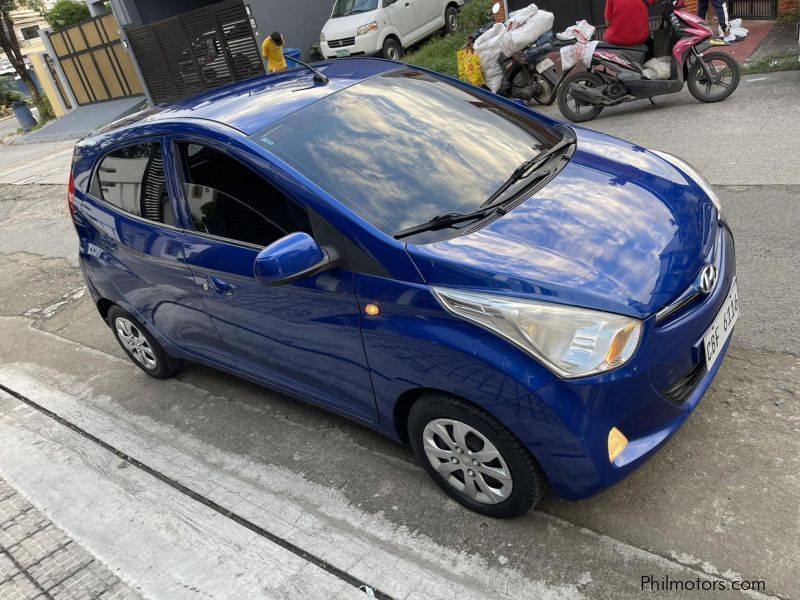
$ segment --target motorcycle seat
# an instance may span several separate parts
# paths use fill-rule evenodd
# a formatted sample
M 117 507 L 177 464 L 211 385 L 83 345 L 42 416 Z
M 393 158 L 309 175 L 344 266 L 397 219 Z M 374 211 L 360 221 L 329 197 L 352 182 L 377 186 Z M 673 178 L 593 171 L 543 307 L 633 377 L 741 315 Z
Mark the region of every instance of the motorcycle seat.
M 637 62 L 641 62 L 649 50 L 648 46 L 644 44 L 633 46 L 620 46 L 606 42 L 600 41 L 595 49 L 600 49 L 618 52 L 625 54 L 628 58 Z

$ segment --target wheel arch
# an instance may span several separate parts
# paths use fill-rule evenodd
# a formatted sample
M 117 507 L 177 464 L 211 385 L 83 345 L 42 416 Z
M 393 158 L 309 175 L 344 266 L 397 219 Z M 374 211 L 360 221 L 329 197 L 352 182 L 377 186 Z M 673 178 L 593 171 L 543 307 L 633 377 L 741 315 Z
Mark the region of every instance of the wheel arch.
M 397 437 L 405 444 L 409 444 L 408 427 L 408 417 L 413 406 L 423 395 L 430 394 L 444 394 L 481 408 L 479 404 L 475 403 L 464 397 L 446 390 L 432 387 L 418 387 L 404 391 L 397 399 L 394 405 L 393 414 L 393 423 Z
M 101 298 L 97 300 L 96 305 L 98 311 L 105 322 L 110 325 L 108 322 L 108 314 L 112 306 L 114 306 L 117 304 L 106 298 Z
M 398 31 L 392 27 L 387 29 L 387 30 L 383 35 L 381 39 L 380 44 L 379 51 L 382 50 L 383 46 L 388 39 L 394 39 L 400 46 L 404 50 L 405 48 L 403 44 Z

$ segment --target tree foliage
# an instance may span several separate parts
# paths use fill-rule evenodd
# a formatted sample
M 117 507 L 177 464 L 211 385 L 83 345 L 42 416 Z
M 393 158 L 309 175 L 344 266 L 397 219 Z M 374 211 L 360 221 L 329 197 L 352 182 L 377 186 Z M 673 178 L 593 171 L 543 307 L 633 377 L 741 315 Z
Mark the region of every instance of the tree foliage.
M 46 12 L 44 16 L 49 25 L 56 31 L 60 30 L 90 18 L 89 10 L 85 2 L 78 0 L 58 0 L 51 9 Z

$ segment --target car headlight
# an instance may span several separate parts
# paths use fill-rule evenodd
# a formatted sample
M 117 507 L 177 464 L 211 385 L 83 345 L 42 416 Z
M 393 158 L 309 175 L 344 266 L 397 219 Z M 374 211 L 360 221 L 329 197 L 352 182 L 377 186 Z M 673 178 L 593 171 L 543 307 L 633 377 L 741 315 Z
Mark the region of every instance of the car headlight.
M 320 35 L 320 40 L 321 42 L 325 42 L 326 40 L 326 34 L 323 32 L 321 32 Z
M 583 377 L 604 372 L 624 365 L 633 355 L 641 339 L 642 321 L 620 315 L 562 305 L 445 288 L 433 287 L 433 292 L 445 310 L 487 329 L 506 339 L 534 357 L 558 375 L 565 378 Z
M 650 150 L 655 154 L 683 172 L 687 176 L 695 181 L 701 189 L 705 192 L 716 208 L 718 212 L 718 218 L 722 217 L 721 203 L 719 198 L 712 188 L 710 183 L 693 167 L 685 161 L 671 154 L 656 150 Z
M 357 35 L 360 36 L 377 30 L 378 26 L 377 22 L 372 22 L 362 26 L 357 29 Z

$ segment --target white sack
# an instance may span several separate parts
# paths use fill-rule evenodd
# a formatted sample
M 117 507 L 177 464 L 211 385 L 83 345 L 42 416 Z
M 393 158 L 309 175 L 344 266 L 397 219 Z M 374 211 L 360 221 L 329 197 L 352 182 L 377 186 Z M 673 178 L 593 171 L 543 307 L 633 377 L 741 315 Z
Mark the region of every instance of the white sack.
M 530 5 L 521 9 L 511 12 L 508 17 L 507 22 L 510 26 L 516 27 L 521 25 L 526 22 L 538 12 L 538 7 L 534 4 L 530 4 Z
M 499 56 L 501 52 L 500 43 L 502 37 L 506 32 L 503 23 L 496 23 L 493 27 L 484 33 L 474 41 L 473 48 L 480 58 L 481 67 L 487 86 L 492 92 L 497 92 L 502 84 L 503 77 L 502 70 L 499 63 Z
M 566 70 L 571 68 L 577 63 L 581 63 L 588 69 L 591 65 L 591 60 L 599 41 L 595 40 L 587 43 L 582 42 L 578 42 L 574 44 L 562 47 L 560 51 L 562 66 L 562 70 Z
M 554 21 L 554 14 L 539 9 L 532 17 L 518 27 L 510 30 L 506 33 L 512 38 L 516 53 L 520 51 L 532 44 L 543 35 L 552 29 Z
M 651 59 L 644 63 L 643 75 L 648 79 L 663 80 L 669 79 L 671 72 L 671 57 L 667 56 L 668 57 L 660 57 Z

